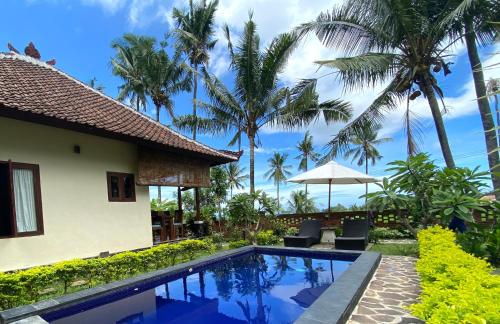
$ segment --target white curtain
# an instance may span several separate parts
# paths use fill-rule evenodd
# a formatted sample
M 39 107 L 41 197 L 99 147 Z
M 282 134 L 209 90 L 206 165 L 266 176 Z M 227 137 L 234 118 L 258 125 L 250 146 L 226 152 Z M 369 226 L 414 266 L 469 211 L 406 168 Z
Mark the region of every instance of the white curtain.
M 14 169 L 13 172 L 14 193 L 17 229 L 18 232 L 29 232 L 37 230 L 34 186 L 33 171 L 28 169 Z

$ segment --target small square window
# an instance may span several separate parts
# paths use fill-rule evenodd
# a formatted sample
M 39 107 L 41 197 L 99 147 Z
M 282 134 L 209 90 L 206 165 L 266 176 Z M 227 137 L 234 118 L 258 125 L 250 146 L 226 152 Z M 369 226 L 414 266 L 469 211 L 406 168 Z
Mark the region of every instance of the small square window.
M 135 202 L 135 182 L 133 174 L 122 173 L 112 172 L 107 172 L 108 200 L 112 202 Z

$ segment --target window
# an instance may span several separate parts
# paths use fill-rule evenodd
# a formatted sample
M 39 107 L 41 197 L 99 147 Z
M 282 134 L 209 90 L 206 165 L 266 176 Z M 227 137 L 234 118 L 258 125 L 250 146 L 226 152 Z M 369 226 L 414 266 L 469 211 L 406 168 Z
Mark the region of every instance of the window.
M 41 197 L 39 168 L 38 165 L 13 162 L 0 161 L 0 238 L 17 237 L 22 236 L 39 235 L 43 235 L 43 223 Z
M 136 202 L 135 193 L 135 182 L 133 174 L 122 173 L 112 172 L 107 172 L 108 201 L 113 202 Z

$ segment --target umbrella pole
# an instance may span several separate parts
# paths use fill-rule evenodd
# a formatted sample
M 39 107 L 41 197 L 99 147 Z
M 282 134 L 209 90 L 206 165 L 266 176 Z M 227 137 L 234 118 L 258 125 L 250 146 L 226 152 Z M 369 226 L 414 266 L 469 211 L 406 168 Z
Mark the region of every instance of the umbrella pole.
M 330 178 L 329 181 L 329 188 L 328 203 L 328 212 L 330 215 L 331 209 L 331 184 L 332 180 Z

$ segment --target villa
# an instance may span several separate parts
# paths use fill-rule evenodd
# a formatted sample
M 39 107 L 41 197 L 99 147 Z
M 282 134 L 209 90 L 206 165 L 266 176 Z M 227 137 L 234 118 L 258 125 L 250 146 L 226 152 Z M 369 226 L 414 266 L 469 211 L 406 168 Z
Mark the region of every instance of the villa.
M 0 54 L 0 271 L 26 268 L 69 259 L 92 257 L 104 254 L 149 247 L 153 245 L 148 185 L 157 185 L 189 188 L 209 186 L 209 167 L 238 160 L 238 156 L 229 152 L 216 150 L 185 137 L 125 105 L 104 95 L 52 66 L 34 58 L 13 53 Z

